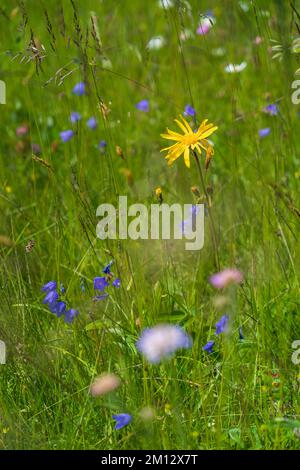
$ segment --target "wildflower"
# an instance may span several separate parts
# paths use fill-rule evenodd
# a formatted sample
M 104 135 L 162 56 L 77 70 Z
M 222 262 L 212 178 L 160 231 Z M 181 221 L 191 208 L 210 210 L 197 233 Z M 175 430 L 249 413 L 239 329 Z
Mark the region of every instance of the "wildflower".
M 179 349 L 184 348 L 189 348 L 193 345 L 191 339 L 185 332 L 185 331 L 178 326 L 169 324 L 160 324 L 150 328 L 145 328 L 136 344 L 137 349 L 146 357 L 149 362 L 153 363 L 157 363 L 164 358 L 169 357 Z
M 277 115 L 279 110 L 277 104 L 273 103 L 274 104 L 270 104 L 264 107 L 262 111 L 272 116 L 273 116 Z
M 264 129 L 260 129 L 259 132 L 259 137 L 262 138 L 263 138 L 269 135 L 271 131 L 271 129 L 269 128 L 262 128 Z
M 224 68 L 225 72 L 230 73 L 238 73 L 244 70 L 247 66 L 247 62 L 243 61 L 242 63 L 238 64 L 229 64 Z
M 49 305 L 49 308 L 51 312 L 56 314 L 58 318 L 64 314 L 66 310 L 66 303 L 62 301 L 57 301 Z
M 155 415 L 155 411 L 153 408 L 146 406 L 140 410 L 139 414 L 143 421 L 150 421 L 154 419 L 156 414 Z
M 28 125 L 24 124 L 25 125 L 22 125 L 17 128 L 16 129 L 16 135 L 19 137 L 25 136 L 27 133 L 28 135 L 29 129 Z
M 211 354 L 213 351 L 214 341 L 208 341 L 208 342 L 205 346 L 204 345 L 202 349 L 208 353 L 209 354 Z
M 44 304 L 52 304 L 56 302 L 58 298 L 58 293 L 54 290 L 50 290 L 52 291 L 49 291 L 43 301 Z
M 94 289 L 97 290 L 103 291 L 105 288 L 105 287 L 109 286 L 109 284 L 106 279 L 105 277 L 95 277 L 94 280 Z
M 115 428 L 117 430 L 121 429 L 122 428 L 130 423 L 132 419 L 132 417 L 130 414 L 122 413 L 123 414 L 113 415 L 112 414 L 112 418 L 116 421 Z
M 110 271 L 111 266 L 113 263 L 113 261 L 111 261 L 104 267 L 105 268 L 101 271 L 106 274 L 111 274 L 111 269 Z
M 135 105 L 138 110 L 145 112 L 149 112 L 149 101 L 145 99 L 143 100 L 142 100 Z
M 207 11 L 202 17 L 200 20 L 200 22 L 196 32 L 197 32 L 198 35 L 203 35 L 207 34 L 215 23 L 216 21 L 211 11 Z
M 189 169 L 190 165 L 190 149 L 192 150 L 197 149 L 201 155 L 201 148 L 207 151 L 213 152 L 212 147 L 206 139 L 209 136 L 219 128 L 211 124 L 207 124 L 207 119 L 203 121 L 196 132 L 193 131 L 186 120 L 180 115 L 182 122 L 176 119 L 174 120 L 185 134 L 181 134 L 167 129 L 167 134 L 161 134 L 162 137 L 168 140 L 178 141 L 171 146 L 163 149 L 161 151 L 167 150 L 168 152 L 165 158 L 168 160 L 168 165 L 172 165 L 175 160 L 184 154 L 184 160 L 185 164 Z
M 97 122 L 95 118 L 93 117 L 92 117 L 87 121 L 86 125 L 88 125 L 86 126 L 93 130 L 95 130 L 97 127 Z
M 85 83 L 81 82 L 80 82 L 76 84 L 73 89 L 73 93 L 77 95 L 77 96 L 81 96 L 85 94 Z
M 99 143 L 98 147 L 100 148 L 98 149 L 103 149 L 107 146 L 107 142 L 105 140 L 101 140 Z
M 70 116 L 70 121 L 73 123 L 75 123 L 81 120 L 82 118 L 81 114 L 77 112 L 72 112 Z
M 189 115 L 190 116 L 194 117 L 196 115 L 196 111 L 195 110 L 192 106 L 188 104 L 189 105 L 186 105 L 184 113 L 185 116 Z
M 213 287 L 217 288 L 218 289 L 224 288 L 231 284 L 231 283 L 235 283 L 237 284 L 242 282 L 243 280 L 243 273 L 236 269 L 233 269 L 229 268 L 222 271 L 211 276 L 209 280 Z
M 165 45 L 165 40 L 163 36 L 156 36 L 152 38 L 151 38 L 148 43 L 146 47 L 147 49 L 152 50 L 158 50 Z
M 62 283 L 60 285 L 60 290 L 63 295 L 65 293 L 65 289 Z
M 55 290 L 57 286 L 57 283 L 54 281 L 50 281 L 44 285 L 41 290 L 44 292 L 49 292 Z
M 92 396 L 98 396 L 103 395 L 112 391 L 116 389 L 120 386 L 120 379 L 114 374 L 107 373 L 95 379 L 90 389 L 90 392 Z
M 74 134 L 73 130 L 65 130 L 67 131 L 62 131 L 60 134 L 61 140 L 64 142 L 68 142 L 74 135 Z
M 115 278 L 112 283 L 113 286 L 117 288 L 119 288 L 121 284 L 121 282 L 119 278 Z
M 223 315 L 220 320 L 216 323 L 216 330 L 215 334 L 217 335 L 222 333 L 226 331 L 227 330 L 229 318 L 228 315 Z
M 36 143 L 32 143 L 31 148 L 33 154 L 37 155 L 41 154 L 41 149 L 40 145 Z
M 243 330 L 242 332 L 242 327 L 239 327 L 238 331 L 239 333 L 239 339 L 242 340 L 244 339 Z
M 72 308 L 71 309 L 65 312 L 65 322 L 68 323 L 72 323 L 75 317 L 79 315 L 79 312 L 76 310 Z

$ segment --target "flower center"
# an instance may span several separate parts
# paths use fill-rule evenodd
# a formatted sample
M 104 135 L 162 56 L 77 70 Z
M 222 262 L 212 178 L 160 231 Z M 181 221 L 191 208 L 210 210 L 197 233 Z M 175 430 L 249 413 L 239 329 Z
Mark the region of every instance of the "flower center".
M 183 142 L 184 144 L 189 146 L 197 143 L 199 139 L 196 133 L 192 133 L 194 134 L 189 134 L 184 136 L 183 138 Z

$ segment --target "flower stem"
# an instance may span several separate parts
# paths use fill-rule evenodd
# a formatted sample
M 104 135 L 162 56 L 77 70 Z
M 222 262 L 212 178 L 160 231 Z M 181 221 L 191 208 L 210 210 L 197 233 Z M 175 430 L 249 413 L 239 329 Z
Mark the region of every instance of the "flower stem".
M 220 271 L 220 265 L 219 260 L 218 249 L 216 233 L 214 222 L 209 201 L 209 197 L 205 184 L 201 167 L 197 153 L 195 150 L 192 150 L 193 154 L 195 158 L 197 167 L 199 172 L 202 189 L 203 189 L 207 203 L 208 215 L 209 218 L 211 235 L 213 244 L 215 261 L 216 269 Z

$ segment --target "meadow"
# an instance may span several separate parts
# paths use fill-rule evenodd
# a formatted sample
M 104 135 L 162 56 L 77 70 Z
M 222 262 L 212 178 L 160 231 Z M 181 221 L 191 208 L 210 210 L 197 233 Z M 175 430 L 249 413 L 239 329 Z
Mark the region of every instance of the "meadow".
M 5 85 L 5 104 L 0 104 L 0 338 L 6 345 L 6 363 L 0 366 L 0 449 L 260 449 L 300 449 L 300 359 L 293 345 L 300 337 L 299 311 L 300 143 L 299 105 L 292 98 L 299 65 L 300 1 L 270 0 L 106 0 L 1 1 L 0 10 L 0 79 Z M 98 239 L 96 207 L 107 202 L 117 207 L 120 194 L 128 197 L 128 204 L 205 204 L 205 240 L 202 250 L 187 251 L 182 240 Z M 166 128 L 186 136 L 178 148 L 185 155 L 160 150 L 175 143 L 166 139 Z

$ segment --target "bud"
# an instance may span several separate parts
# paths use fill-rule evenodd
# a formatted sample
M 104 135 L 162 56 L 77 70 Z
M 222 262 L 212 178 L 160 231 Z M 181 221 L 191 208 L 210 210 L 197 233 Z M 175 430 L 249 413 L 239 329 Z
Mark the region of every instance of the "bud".
M 196 197 L 200 197 L 200 193 L 199 189 L 195 186 L 192 186 L 191 189 L 191 191 Z
M 118 154 L 124 161 L 125 159 L 122 148 L 120 146 L 116 145 L 115 147 L 117 155 Z

